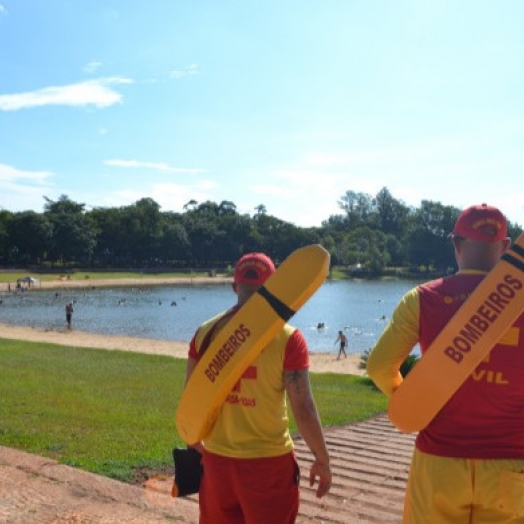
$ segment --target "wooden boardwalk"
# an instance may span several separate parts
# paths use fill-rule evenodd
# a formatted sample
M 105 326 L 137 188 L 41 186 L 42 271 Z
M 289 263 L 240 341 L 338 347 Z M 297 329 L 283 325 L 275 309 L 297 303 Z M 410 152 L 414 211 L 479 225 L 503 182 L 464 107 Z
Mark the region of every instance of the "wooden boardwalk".
M 320 501 L 315 497 L 313 489 L 309 488 L 307 478 L 311 460 L 311 456 L 304 442 L 300 439 L 296 441 L 297 456 L 302 471 L 300 516 L 297 522 L 301 524 L 310 523 L 326 524 L 373 523 L 379 524 L 394 523 L 401 524 L 404 495 L 415 435 L 399 433 L 389 422 L 386 415 L 379 416 L 359 423 L 325 430 L 326 438 L 331 457 L 333 476 L 333 485 L 329 494 Z

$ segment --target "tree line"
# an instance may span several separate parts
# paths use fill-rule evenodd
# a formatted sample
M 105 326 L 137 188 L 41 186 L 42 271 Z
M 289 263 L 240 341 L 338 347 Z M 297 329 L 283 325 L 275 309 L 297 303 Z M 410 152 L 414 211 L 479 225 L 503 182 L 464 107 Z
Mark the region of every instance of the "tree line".
M 32 211 L 12 212 L 0 209 L 0 266 L 5 268 L 64 269 L 78 267 L 94 269 L 128 268 L 150 270 L 169 268 L 213 268 L 222 269 L 232 265 L 245 252 L 262 251 L 271 256 L 277 263 L 283 260 L 294 250 L 309 244 L 319 243 L 330 251 L 333 266 L 342 266 L 363 274 L 382 274 L 387 268 L 420 269 L 444 272 L 454 268 L 455 263 L 448 236 L 461 209 L 424 199 L 418 207 L 411 207 L 396 199 L 385 186 L 375 195 L 347 190 L 338 202 L 340 213 L 329 217 L 318 227 L 303 228 L 268 214 L 264 205 L 256 206 L 253 215 L 238 213 L 236 205 L 230 201 L 197 203 L 193 199 L 185 205 L 182 213 L 161 211 L 160 205 L 150 198 L 143 198 L 131 205 L 115 208 L 96 207 L 87 211 L 85 204 L 74 202 L 65 194 L 55 201 L 46 197 L 42 214 Z M 509 222 L 509 234 L 514 240 L 522 231 L 522 227 Z

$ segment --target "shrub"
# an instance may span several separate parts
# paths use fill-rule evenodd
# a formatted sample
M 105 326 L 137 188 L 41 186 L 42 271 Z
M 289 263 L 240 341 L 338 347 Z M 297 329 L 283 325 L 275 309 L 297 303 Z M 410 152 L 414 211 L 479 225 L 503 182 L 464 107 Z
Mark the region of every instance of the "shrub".
M 409 355 L 400 366 L 400 372 L 403 377 L 406 377 L 407 375 L 415 365 L 418 362 L 419 358 L 417 355 Z M 365 350 L 361 356 L 359 364 L 359 369 L 365 370 L 367 366 L 367 362 L 370 354 L 372 350 L 370 347 L 369 349 Z
M 400 371 L 403 377 L 407 377 L 406 376 L 413 368 L 417 362 L 418 362 L 419 358 L 417 355 L 409 355 L 400 367 Z

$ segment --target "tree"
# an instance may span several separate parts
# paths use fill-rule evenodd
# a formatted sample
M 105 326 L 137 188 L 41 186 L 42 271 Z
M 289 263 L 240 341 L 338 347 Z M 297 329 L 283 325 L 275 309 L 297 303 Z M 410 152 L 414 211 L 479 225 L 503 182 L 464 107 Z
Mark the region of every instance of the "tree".
M 389 253 L 387 249 L 387 235 L 378 230 L 367 227 L 362 227 L 349 232 L 344 240 L 353 248 L 348 250 L 346 261 L 350 264 L 361 264 L 361 266 L 373 273 L 379 273 L 386 267 L 390 260 Z
M 160 257 L 160 246 L 162 238 L 162 229 L 163 221 L 159 204 L 151 198 L 142 198 L 130 206 L 123 207 L 123 221 L 124 231 L 126 235 L 126 242 L 130 247 L 130 252 L 133 256 L 137 264 L 141 265 L 146 264 L 151 265 L 155 265 Z
M 406 223 L 406 219 L 409 214 L 409 208 L 392 196 L 388 189 L 384 187 L 377 194 L 375 198 L 377 218 L 378 218 L 378 225 L 381 231 L 385 233 L 400 236 L 405 228 Z
M 246 252 L 256 251 L 255 235 L 253 233 L 256 227 L 254 221 L 247 215 L 241 215 L 237 214 L 235 215 L 225 216 L 221 217 L 218 223 L 220 229 L 225 233 L 220 250 L 220 255 L 222 259 L 232 262 L 236 261 L 240 256 Z
M 342 197 L 338 204 L 346 213 L 349 229 L 352 229 L 363 226 L 373 227 L 377 225 L 377 219 L 374 199 L 369 194 L 351 191 L 347 191 Z
M 75 262 L 90 263 L 91 259 L 96 243 L 96 235 L 91 223 L 83 214 L 62 214 L 51 217 L 51 222 L 53 226 L 53 230 L 51 246 L 51 250 L 54 260 L 62 263 Z
M 204 264 L 211 260 L 216 259 L 214 251 L 215 241 L 217 236 L 221 236 L 217 227 L 216 223 L 192 212 L 183 216 L 183 224 L 187 232 L 191 247 L 190 256 L 195 265 Z
M 185 261 L 189 258 L 191 245 L 187 231 L 181 222 L 173 215 L 167 215 L 164 219 L 162 230 L 162 235 L 159 254 L 161 258 L 166 261 Z
M 201 216 L 214 217 L 219 216 L 220 212 L 220 208 L 218 204 L 209 200 L 198 205 L 193 212 Z
M 0 210 L 0 263 L 8 264 L 9 258 L 9 250 L 12 246 L 8 240 L 8 225 L 12 217 L 12 213 L 8 211 L 4 210 Z
M 99 207 L 91 210 L 88 215 L 94 226 L 94 228 L 97 233 L 97 242 L 96 249 L 94 254 L 98 264 L 106 267 L 110 267 L 121 264 L 126 260 L 130 261 L 133 245 L 129 245 L 129 239 L 124 224 L 124 213 L 123 208 L 103 208 Z
M 85 262 L 90 261 L 96 245 L 96 232 L 93 224 L 84 212 L 85 205 L 74 202 L 65 195 L 61 195 L 58 201 L 53 201 L 45 197 L 44 215 L 49 221 L 52 226 L 52 235 L 50 249 L 50 255 L 53 260 L 61 262 Z
M 41 214 L 31 211 L 26 211 L 13 214 L 8 226 L 8 233 L 7 237 L 9 245 L 16 246 L 18 255 L 18 262 L 28 264 L 44 260 L 51 246 L 52 232 L 53 228 L 47 217 Z
M 508 236 L 514 241 L 516 240 L 523 231 L 523 228 L 516 223 L 511 223 L 513 222 L 508 221 Z
M 233 202 L 229 201 L 223 201 L 219 204 L 218 209 L 218 214 L 221 216 L 227 215 L 232 216 L 237 215 L 237 208 L 235 204 Z
M 452 231 L 460 210 L 451 206 L 445 206 L 438 202 L 423 200 L 420 208 L 416 210 L 413 216 L 407 243 L 409 260 L 413 264 L 437 268 L 443 271 L 455 265 L 454 255 L 449 243 L 448 234 Z
M 263 215 L 267 214 L 267 209 L 265 205 L 261 204 L 255 207 L 256 214 L 255 215 L 255 216 L 259 215 Z
M 189 201 L 183 206 L 184 211 L 190 211 L 195 209 L 198 203 L 196 200 L 193 199 Z
M 68 214 L 83 213 L 85 209 L 85 204 L 80 204 L 73 201 L 69 199 L 68 195 L 61 195 L 58 200 L 59 201 L 54 201 L 45 196 L 43 197 L 46 202 L 44 205 L 44 213 L 51 215 L 64 214 Z

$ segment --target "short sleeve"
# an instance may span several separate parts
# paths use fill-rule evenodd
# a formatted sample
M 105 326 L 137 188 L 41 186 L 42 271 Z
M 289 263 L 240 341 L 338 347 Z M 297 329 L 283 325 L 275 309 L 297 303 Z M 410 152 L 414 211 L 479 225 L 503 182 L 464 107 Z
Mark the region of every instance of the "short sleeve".
M 198 332 L 194 334 L 194 335 L 190 342 L 188 354 L 188 358 L 197 361 L 199 360 L 199 356 L 198 352 L 196 348 L 196 337 Z
M 285 352 L 283 368 L 288 371 L 308 369 L 309 367 L 309 354 L 307 344 L 304 337 L 300 331 L 297 328 L 288 339 Z

